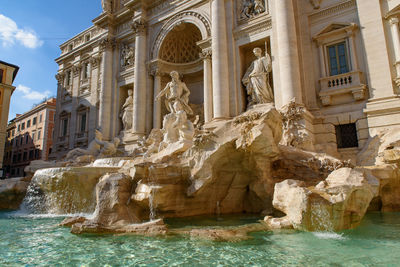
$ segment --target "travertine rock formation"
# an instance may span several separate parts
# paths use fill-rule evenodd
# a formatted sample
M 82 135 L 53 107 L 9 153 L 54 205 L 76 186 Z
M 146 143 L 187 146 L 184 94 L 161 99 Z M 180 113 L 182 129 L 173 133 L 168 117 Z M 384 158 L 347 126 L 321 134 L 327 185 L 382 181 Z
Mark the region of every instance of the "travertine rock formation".
M 58 214 L 81 213 L 89 213 L 93 212 L 96 204 L 95 193 L 95 187 L 101 177 L 106 173 L 118 172 L 119 167 L 66 167 L 64 168 L 53 168 L 37 170 L 28 189 L 24 204 L 29 211 L 36 213 L 49 213 Z
M 274 219 L 271 217 L 264 218 L 272 227 L 279 228 L 284 228 L 292 226 L 296 229 L 311 231 L 336 231 L 353 228 L 359 225 L 376 191 L 375 186 L 369 182 L 362 171 L 348 168 L 341 168 L 331 173 L 326 180 L 320 182 L 314 187 L 305 187 L 305 183 L 301 181 L 291 180 L 286 180 L 275 185 L 275 189 L 273 203 L 274 207 L 286 214 L 284 218 Z
M 0 210 L 15 210 L 19 208 L 21 203 L 25 196 L 28 186 L 30 182 L 30 178 L 11 178 L 13 179 L 0 180 Z

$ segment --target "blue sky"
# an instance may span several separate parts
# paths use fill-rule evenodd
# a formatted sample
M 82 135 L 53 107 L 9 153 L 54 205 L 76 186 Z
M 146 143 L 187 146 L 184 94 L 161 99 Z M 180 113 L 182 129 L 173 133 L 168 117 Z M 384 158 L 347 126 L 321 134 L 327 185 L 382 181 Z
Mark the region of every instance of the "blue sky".
M 91 21 L 101 13 L 101 0 L 0 0 L 0 59 L 19 66 L 20 70 L 14 82 L 15 90 L 11 99 L 9 116 L 9 120 L 15 117 L 15 114 L 23 113 L 31 109 L 34 104 L 39 102 L 45 97 L 56 96 L 57 84 L 55 77 L 58 67 L 54 60 L 60 55 L 59 45 L 92 25 Z

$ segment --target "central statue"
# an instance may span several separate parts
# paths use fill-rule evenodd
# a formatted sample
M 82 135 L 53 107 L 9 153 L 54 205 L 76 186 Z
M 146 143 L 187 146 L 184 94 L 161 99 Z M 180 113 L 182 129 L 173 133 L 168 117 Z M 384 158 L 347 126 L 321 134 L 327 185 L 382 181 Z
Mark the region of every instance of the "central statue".
M 191 115 L 194 113 L 188 103 L 189 99 L 190 92 L 185 83 L 180 80 L 178 71 L 171 71 L 170 75 L 172 79 L 160 93 L 155 97 L 158 102 L 164 94 L 166 98 L 165 104 L 168 111 L 172 113 L 176 113 L 183 110 L 188 114 Z

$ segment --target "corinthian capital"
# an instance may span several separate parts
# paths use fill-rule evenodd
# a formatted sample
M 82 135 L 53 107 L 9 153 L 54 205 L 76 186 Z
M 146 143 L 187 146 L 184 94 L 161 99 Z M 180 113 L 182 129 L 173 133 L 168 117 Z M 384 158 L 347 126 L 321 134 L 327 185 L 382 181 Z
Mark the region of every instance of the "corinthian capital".
M 205 60 L 206 59 L 211 59 L 212 57 L 212 50 L 210 49 L 204 49 L 199 55 L 201 59 Z
M 62 84 L 64 80 L 65 74 L 64 72 L 60 73 L 57 73 L 55 76 L 56 80 L 57 78 L 58 83 L 61 83 Z
M 391 17 L 389 20 L 390 25 L 394 25 L 399 23 L 399 18 L 397 17 Z
M 131 24 L 131 28 L 135 34 L 140 33 L 141 33 L 145 32 L 146 28 L 146 23 L 144 19 L 140 18 L 141 19 L 134 20 Z
M 113 49 L 115 45 L 115 40 L 114 38 L 106 37 L 101 40 L 99 46 L 100 44 L 100 49 L 103 50 L 109 49 Z

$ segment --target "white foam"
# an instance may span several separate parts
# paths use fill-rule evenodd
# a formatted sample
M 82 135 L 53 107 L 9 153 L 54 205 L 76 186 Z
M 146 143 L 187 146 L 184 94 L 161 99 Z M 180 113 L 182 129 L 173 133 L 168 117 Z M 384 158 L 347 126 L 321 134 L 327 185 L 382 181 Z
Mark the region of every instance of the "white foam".
M 64 214 L 31 214 L 18 210 L 20 211 L 11 212 L 7 214 L 8 216 L 12 217 L 31 218 L 35 219 L 46 218 L 55 218 L 74 217 L 84 217 L 89 219 L 94 215 L 92 214 L 88 213 L 84 213 Z
M 313 232 L 313 235 L 320 239 L 330 239 L 343 240 L 347 239 L 342 235 L 344 234 L 340 234 L 333 232 Z

